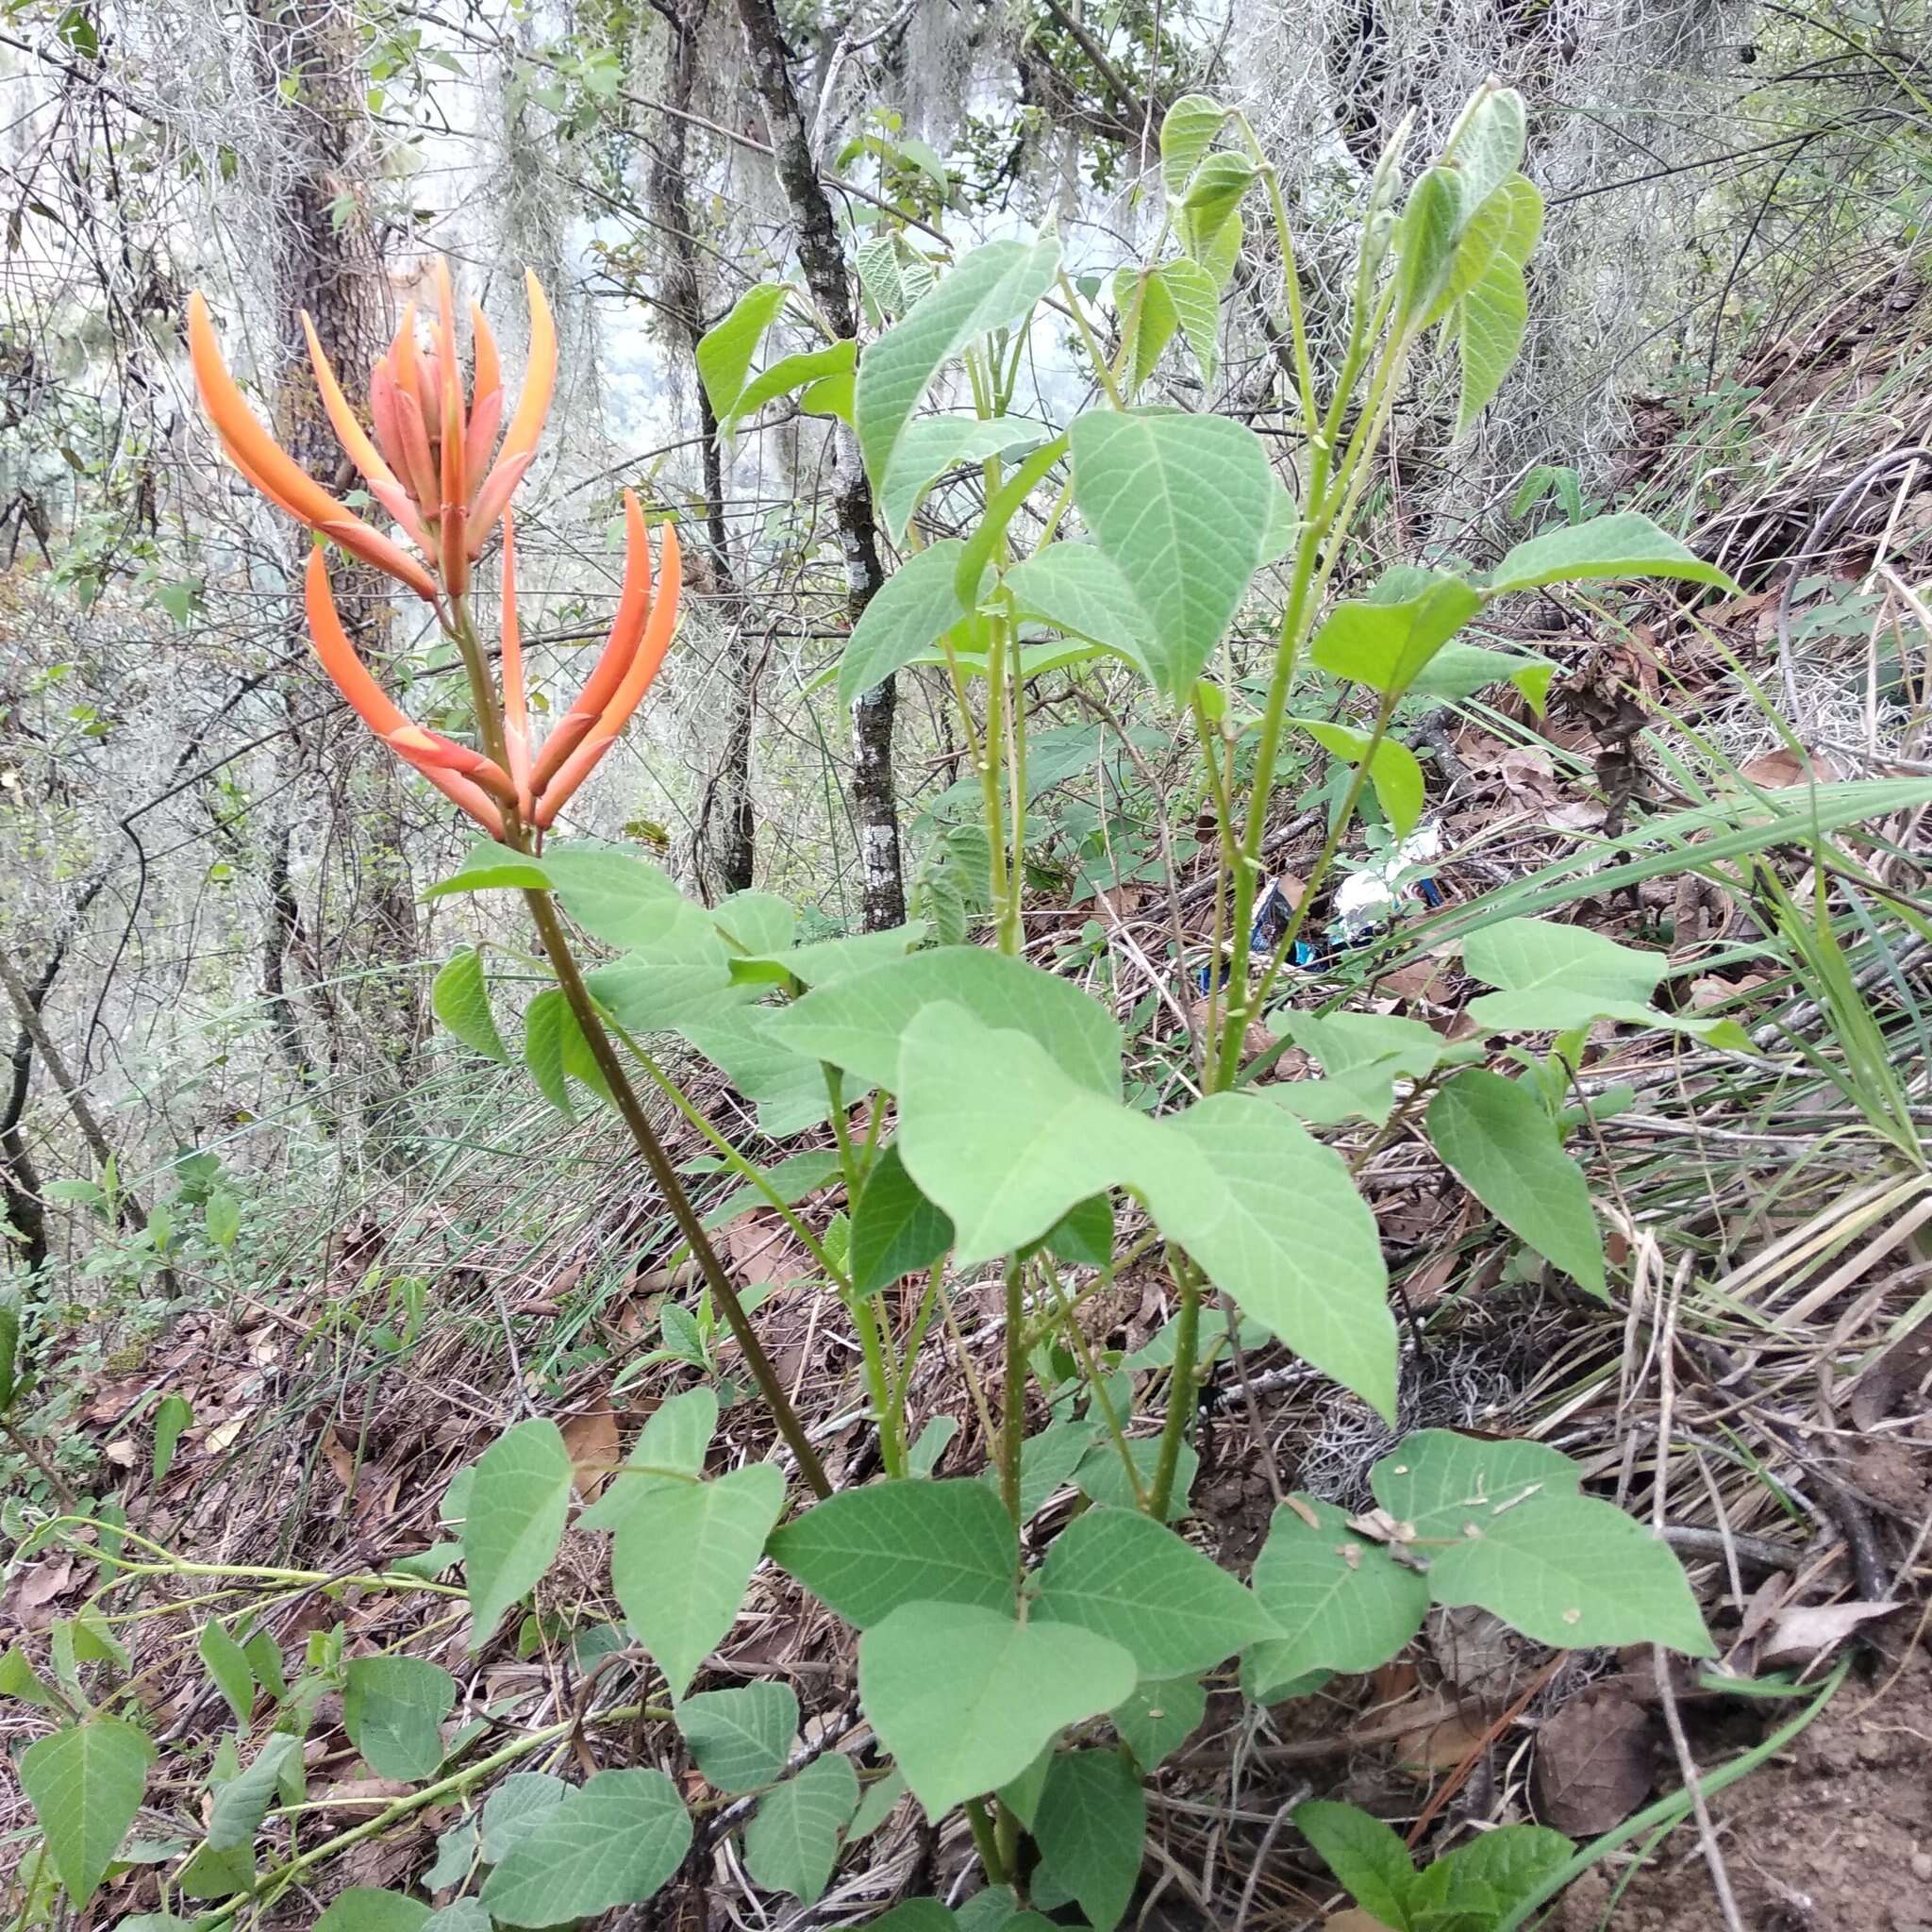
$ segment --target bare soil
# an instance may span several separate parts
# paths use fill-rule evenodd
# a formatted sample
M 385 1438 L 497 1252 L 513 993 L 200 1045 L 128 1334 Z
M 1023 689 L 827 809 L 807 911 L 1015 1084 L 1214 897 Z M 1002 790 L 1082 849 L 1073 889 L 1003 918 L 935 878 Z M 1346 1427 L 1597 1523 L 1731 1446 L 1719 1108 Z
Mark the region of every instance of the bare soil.
M 1778 1758 L 1713 1801 L 1713 1823 L 1747 1932 L 1932 1932 L 1932 1654 L 1907 1625 L 1868 1675 L 1852 1675 L 1825 1712 Z M 1602 1866 L 1570 1889 L 1553 1924 L 1566 1932 L 1712 1932 L 1724 1923 L 1693 1824 L 1679 1829 L 1618 1895 L 1624 1873 Z M 1738 1720 L 1730 1715 L 1691 1732 L 1699 1757 L 1714 1764 L 1739 1747 Z

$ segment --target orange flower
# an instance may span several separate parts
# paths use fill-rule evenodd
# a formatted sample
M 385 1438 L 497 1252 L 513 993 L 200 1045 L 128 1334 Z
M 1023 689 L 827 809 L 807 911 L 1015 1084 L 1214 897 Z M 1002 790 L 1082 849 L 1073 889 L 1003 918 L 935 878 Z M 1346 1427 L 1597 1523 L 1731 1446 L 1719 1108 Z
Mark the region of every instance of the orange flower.
M 305 603 L 316 653 L 330 679 L 373 732 L 495 838 L 505 838 L 506 807 L 539 833 L 551 827 L 559 810 L 613 744 L 656 678 L 675 631 L 681 594 L 681 557 L 674 525 L 663 525 L 660 575 L 654 599 L 647 533 L 637 498 L 625 492 L 627 547 L 624 584 L 610 633 L 585 689 L 533 758 L 516 596 L 514 529 L 506 515 L 501 629 L 504 701 L 501 720 L 508 771 L 480 753 L 413 724 L 378 686 L 348 639 L 334 605 L 324 551 L 311 553 L 305 586 Z
M 633 644 L 632 652 L 615 690 L 577 743 L 546 776 L 543 769 L 556 740 L 546 745 L 538 765 L 536 808 L 531 821 L 539 830 L 548 828 L 562 806 L 608 751 L 637 708 L 658 673 L 676 628 L 681 584 L 681 559 L 674 525 L 665 524 L 662 534 L 659 593 Z M 642 551 L 644 574 L 648 579 L 648 560 L 640 516 L 633 539 L 633 557 Z M 592 679 L 593 685 L 620 639 L 614 625 L 611 640 Z M 584 700 L 580 698 L 571 716 L 584 715 Z M 620 600 L 619 620 L 625 617 L 625 605 Z
M 352 553 L 400 580 L 432 602 L 437 589 L 428 573 L 391 541 L 357 518 L 288 457 L 261 426 L 223 364 L 204 300 L 197 291 L 190 299 L 189 321 L 191 358 L 204 408 L 234 466 L 268 499 L 310 526 L 332 537 Z
M 675 631 L 682 582 L 675 529 L 663 528 L 659 591 L 654 601 L 647 529 L 636 495 L 624 492 L 627 559 L 610 635 L 585 687 L 541 750 L 533 750 L 517 610 L 515 541 L 508 502 L 534 456 L 554 387 L 558 342 L 546 302 L 534 275 L 525 275 L 531 312 L 531 349 L 526 384 L 499 444 L 505 403 L 496 344 L 480 311 L 471 308 L 475 368 L 472 397 L 466 405 L 458 356 L 454 296 L 446 268 L 438 265 L 438 327 L 433 351 L 418 347 L 412 308 L 369 378 L 371 434 L 352 409 L 306 313 L 302 319 L 319 392 L 336 436 L 373 495 L 427 560 L 427 567 L 357 517 L 283 452 L 257 419 L 221 360 L 204 298 L 192 294 L 188 314 L 191 355 L 204 408 L 233 464 L 269 501 L 432 601 L 463 598 L 473 562 L 500 517 L 504 525 L 501 627 L 503 699 L 498 718 L 478 720 L 486 742 L 501 742 L 504 763 L 411 722 L 381 689 L 349 641 L 334 603 L 325 553 L 318 547 L 306 567 L 305 606 L 318 659 L 345 700 L 375 735 L 498 841 L 545 829 L 615 741 L 655 678 Z M 459 607 L 443 615 L 444 625 L 473 661 L 480 648 Z
M 504 707 L 504 731 L 507 756 L 520 812 L 528 820 L 534 809 L 528 714 L 516 601 L 514 536 L 511 515 L 507 509 L 504 520 L 500 634 Z
M 424 354 L 414 341 L 414 308 L 407 309 L 395 340 L 372 371 L 369 388 L 374 436 L 365 430 L 346 398 L 306 312 L 302 321 L 319 391 L 335 434 L 374 496 L 427 560 L 427 568 L 348 509 L 289 458 L 258 422 L 223 363 L 204 298 L 196 291 L 188 307 L 191 359 L 205 411 L 235 467 L 272 502 L 430 601 L 465 593 L 470 569 L 534 457 L 556 381 L 557 338 L 547 303 L 533 274 L 525 276 L 531 317 L 531 347 L 526 383 L 500 448 L 494 448 L 505 406 L 497 347 L 480 313 L 472 308 L 475 362 L 474 401 L 466 406 L 457 348 L 453 291 L 445 265 L 437 265 L 437 347 Z
M 504 815 L 491 793 L 508 802 L 516 794 L 507 775 L 489 759 L 413 724 L 377 685 L 344 631 L 332 596 L 325 554 L 318 548 L 310 554 L 305 579 L 305 605 L 313 646 L 325 670 L 347 702 L 371 729 L 492 836 L 501 841 L 505 832 Z

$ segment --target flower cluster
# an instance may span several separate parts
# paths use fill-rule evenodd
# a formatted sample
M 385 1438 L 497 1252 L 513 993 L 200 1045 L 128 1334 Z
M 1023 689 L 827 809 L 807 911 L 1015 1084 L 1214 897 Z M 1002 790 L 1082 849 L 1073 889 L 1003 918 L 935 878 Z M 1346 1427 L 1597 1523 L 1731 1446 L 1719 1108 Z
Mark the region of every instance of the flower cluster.
M 418 344 L 413 306 L 369 377 L 370 434 L 347 400 L 307 314 L 303 320 L 316 382 L 333 431 L 374 498 L 419 555 L 356 515 L 290 458 L 260 425 L 224 364 L 204 297 L 192 295 L 188 319 L 192 364 L 204 409 L 232 464 L 270 502 L 425 599 L 466 655 L 478 654 L 466 608 L 471 566 L 502 522 L 501 703 L 478 732 L 503 751 L 500 759 L 413 724 L 382 690 L 350 641 L 335 604 L 323 548 L 310 554 L 304 602 L 318 659 L 345 700 L 381 740 L 499 840 L 517 824 L 542 832 L 623 730 L 658 670 L 676 626 L 682 569 L 674 527 L 664 525 L 656 596 L 643 514 L 633 492 L 624 492 L 627 558 L 619 604 L 606 645 L 584 689 L 541 747 L 532 744 L 515 597 L 515 541 L 509 501 L 534 457 L 556 382 L 557 333 L 540 284 L 526 275 L 531 320 L 528 378 L 508 425 L 497 347 L 481 311 L 471 306 L 474 377 L 466 399 L 458 351 L 453 290 L 441 264 L 434 346 Z

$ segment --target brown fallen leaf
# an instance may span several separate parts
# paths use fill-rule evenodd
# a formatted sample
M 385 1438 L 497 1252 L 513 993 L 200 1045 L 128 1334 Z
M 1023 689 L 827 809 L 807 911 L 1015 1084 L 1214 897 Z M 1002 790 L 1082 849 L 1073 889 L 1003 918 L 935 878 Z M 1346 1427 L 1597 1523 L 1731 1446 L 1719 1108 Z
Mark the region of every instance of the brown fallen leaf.
M 224 1453 L 233 1445 L 248 1424 L 249 1416 L 244 1412 L 208 1430 L 200 1444 L 205 1454 L 217 1455 Z
M 808 1257 L 775 1214 L 761 1209 L 749 1212 L 722 1231 L 723 1244 L 745 1285 L 783 1285 L 808 1275 L 812 1271 Z
M 1474 1704 L 1465 1711 L 1454 1711 L 1434 1723 L 1405 1735 L 1397 1743 L 1396 1753 L 1399 1765 L 1406 1772 L 1421 1776 L 1454 1769 L 1482 1746 L 1491 1725 L 1481 1707 Z
M 104 1379 L 94 1384 L 85 1413 L 85 1420 L 96 1425 L 107 1425 L 120 1422 L 149 1387 L 149 1377 L 137 1374 Z
M 323 1807 L 376 1807 L 385 1802 L 408 1794 L 415 1788 L 407 1782 L 374 1777 L 344 1780 L 330 1784 L 322 1790 L 316 1802 Z
M 1860 1433 L 1872 1431 L 1878 1423 L 1909 1404 L 1932 1369 L 1932 1317 L 1924 1318 L 1890 1345 L 1854 1380 L 1851 1408 L 1852 1424 Z
M 401 1487 L 401 1474 L 379 1464 L 372 1464 L 364 1469 L 356 1507 L 357 1520 L 362 1524 L 386 1523 L 393 1516 Z
M 1426 1309 L 1435 1305 L 1447 1282 L 1459 1264 L 1460 1257 L 1453 1251 L 1445 1251 L 1436 1255 L 1411 1271 L 1402 1281 L 1402 1293 L 1412 1308 Z
M 1510 793 L 1543 804 L 1552 801 L 1558 795 L 1558 786 L 1554 774 L 1553 760 L 1548 753 L 1527 747 L 1513 747 L 1504 753 L 1497 762 L 1498 774 Z
M 74 1580 L 74 1558 L 66 1555 L 46 1558 L 17 1574 L 0 1599 L 0 1610 L 7 1622 L 25 1631 L 36 1632 L 46 1629 L 55 1620 L 53 1602 L 66 1591 Z
M 1503 1701 L 1520 1664 L 1524 1646 L 1502 1621 L 1488 1611 L 1471 1605 L 1437 1610 L 1429 1625 L 1431 1647 L 1447 1681 L 1471 1696 Z
M 1897 1602 L 1850 1602 L 1836 1605 L 1789 1607 L 1778 1611 L 1759 1648 L 1757 1659 L 1760 1668 L 1798 1663 L 1808 1663 L 1837 1648 L 1849 1636 L 1865 1624 L 1890 1615 L 1903 1606 Z
M 1774 1571 L 1765 1577 L 1742 1607 L 1737 1639 L 1739 1644 L 1748 1643 L 1769 1626 L 1784 1604 L 1792 1585 L 1790 1575 L 1783 1571 Z
M 1607 816 L 1607 807 L 1598 800 L 1581 800 L 1554 807 L 1546 815 L 1546 823 L 1555 828 L 1573 831 L 1591 831 L 1601 827 Z
M 1385 1923 L 1358 1907 L 1349 1907 L 1325 1919 L 1324 1923 L 1324 1932 L 1387 1932 Z
M 561 1434 L 573 1466 L 574 1484 L 580 1498 L 587 1503 L 597 1498 L 608 1478 L 608 1471 L 620 1460 L 618 1425 L 615 1412 L 607 1406 L 569 1419 L 561 1427 Z
M 1411 964 L 1383 974 L 1375 982 L 1376 994 L 1414 1003 L 1432 997 L 1441 1000 L 1446 998 L 1449 974 L 1453 962 L 1445 958 L 1426 957 Z
M 1591 1686 L 1540 1728 L 1532 1787 L 1538 1820 L 1574 1838 L 1591 1838 L 1608 1830 L 1635 1812 L 1650 1792 L 1653 1781 L 1651 1719 L 1627 1691 L 1612 1685 Z
M 341 1441 L 333 1426 L 324 1428 L 320 1446 L 325 1458 L 345 1491 L 354 1490 L 357 1474 L 356 1460 L 352 1452 Z
M 1807 768 L 1805 759 L 1790 749 L 1780 748 L 1754 758 L 1740 768 L 1740 775 L 1751 784 L 1766 790 L 1787 789 L 1806 782 Z M 1835 762 L 1827 757 L 1818 756 L 1810 761 L 1819 781 L 1827 781 L 1839 775 Z
M 383 1839 L 369 1840 L 350 1848 L 342 1859 L 342 1874 L 350 1886 L 381 1890 L 394 1889 L 420 1856 L 420 1841 L 426 1832 L 420 1817 L 401 1821 L 393 1840 Z

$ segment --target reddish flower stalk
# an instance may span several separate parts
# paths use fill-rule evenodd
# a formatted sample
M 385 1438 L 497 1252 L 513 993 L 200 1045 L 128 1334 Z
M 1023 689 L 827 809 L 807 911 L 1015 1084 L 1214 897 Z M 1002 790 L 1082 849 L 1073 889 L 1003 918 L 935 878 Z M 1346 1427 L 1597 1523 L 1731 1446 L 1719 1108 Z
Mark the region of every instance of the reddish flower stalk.
M 626 558 L 623 590 L 608 639 L 586 687 L 542 747 L 532 747 L 516 599 L 515 541 L 508 503 L 534 456 L 555 380 L 556 337 L 541 291 L 532 276 L 530 375 L 499 443 L 505 406 L 496 346 L 480 313 L 472 308 L 474 377 L 465 406 L 448 274 L 438 269 L 438 336 L 433 352 L 418 347 L 411 311 L 369 379 L 371 434 L 354 413 L 305 314 L 308 348 L 323 402 L 341 447 L 417 556 L 350 511 L 281 450 L 255 416 L 223 364 L 204 299 L 194 293 L 189 308 L 190 351 L 204 408 L 234 466 L 275 505 L 422 595 L 459 648 L 475 699 L 480 752 L 414 724 L 388 696 L 357 653 L 335 607 L 324 551 L 317 547 L 308 563 L 304 601 L 318 659 L 345 700 L 376 735 L 494 838 L 528 851 L 624 728 L 658 673 L 676 628 L 681 575 L 675 529 L 666 524 L 656 600 L 642 510 L 625 491 Z M 821 1499 L 831 1488 L 816 1453 L 614 1048 L 547 891 L 527 891 L 531 914 L 582 1037 L 667 1202 L 806 1480 Z M 502 697 L 496 694 L 466 606 L 470 569 L 499 519 L 503 522 Z
M 336 437 L 375 499 L 420 556 L 357 516 L 291 458 L 258 420 L 223 362 L 203 296 L 191 296 L 188 320 L 191 358 L 204 410 L 234 467 L 272 503 L 431 603 L 465 655 L 479 699 L 478 734 L 500 759 L 414 724 L 385 694 L 354 648 L 334 604 L 323 550 L 312 554 L 305 579 L 305 606 L 319 661 L 346 701 L 382 741 L 499 841 L 525 825 L 541 834 L 623 731 L 658 673 L 676 627 L 682 574 L 675 530 L 667 523 L 662 539 L 662 578 L 655 602 L 645 522 L 634 493 L 625 491 L 626 558 L 623 590 L 608 641 L 587 685 L 541 748 L 533 748 L 516 606 L 515 546 L 508 503 L 534 458 L 555 384 L 556 333 L 541 285 L 526 274 L 531 320 L 529 376 L 499 443 L 505 403 L 497 347 L 480 310 L 471 307 L 474 375 L 466 400 L 457 341 L 454 296 L 446 267 L 438 263 L 436 346 L 426 351 L 416 342 L 413 308 L 369 377 L 371 434 L 348 402 L 307 314 L 302 317 L 317 387 Z M 465 608 L 472 564 L 502 520 L 502 701 L 491 690 Z

